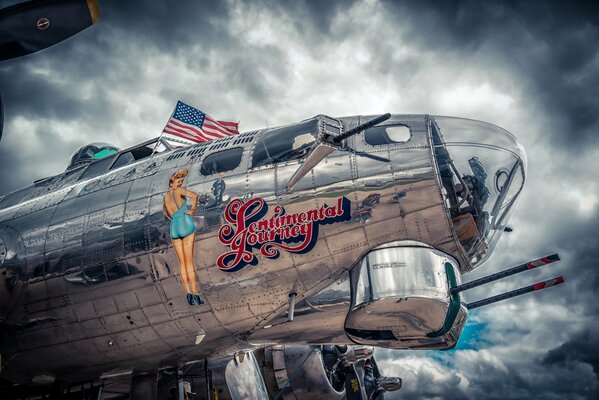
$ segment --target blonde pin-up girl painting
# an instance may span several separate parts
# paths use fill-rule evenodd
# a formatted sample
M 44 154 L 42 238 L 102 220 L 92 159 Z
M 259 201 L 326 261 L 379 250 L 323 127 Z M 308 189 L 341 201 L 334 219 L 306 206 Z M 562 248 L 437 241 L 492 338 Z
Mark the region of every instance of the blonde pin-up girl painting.
M 182 186 L 185 178 L 188 174 L 188 169 L 180 169 L 173 174 L 169 180 L 169 189 L 167 193 L 164 197 L 163 206 L 164 213 L 170 221 L 170 235 L 179 263 L 181 276 L 187 293 L 187 301 L 189 305 L 205 303 L 200 298 L 197 283 L 194 262 L 195 226 L 192 216 L 195 212 L 197 205 L 198 195 Z M 191 209 L 188 209 L 188 198 L 191 202 Z

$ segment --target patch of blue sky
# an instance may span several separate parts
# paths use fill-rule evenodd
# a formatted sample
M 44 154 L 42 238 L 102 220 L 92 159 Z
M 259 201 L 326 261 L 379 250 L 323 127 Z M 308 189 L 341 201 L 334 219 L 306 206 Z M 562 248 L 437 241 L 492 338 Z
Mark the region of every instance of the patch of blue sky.
M 488 331 L 487 328 L 488 322 L 478 316 L 475 311 L 471 311 L 467 323 L 463 329 L 459 340 L 454 350 L 479 350 L 484 348 L 491 344 L 487 339 L 488 335 L 487 336 Z
M 473 350 L 478 351 L 493 344 L 489 340 L 488 322 L 473 312 L 470 312 L 469 318 L 467 323 L 463 330 L 457 345 L 454 349 L 446 351 L 433 350 L 425 351 L 425 356 L 449 368 L 453 368 L 455 359 L 456 352 L 463 350 Z

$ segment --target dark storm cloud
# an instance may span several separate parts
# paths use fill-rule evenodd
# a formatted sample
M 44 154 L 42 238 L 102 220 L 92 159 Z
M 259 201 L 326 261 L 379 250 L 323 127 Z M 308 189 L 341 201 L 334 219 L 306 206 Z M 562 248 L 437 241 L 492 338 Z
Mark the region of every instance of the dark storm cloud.
M 527 202 L 519 206 L 521 212 L 515 227 L 524 239 L 521 243 L 515 243 L 513 249 L 516 254 L 524 252 L 534 255 L 533 251 L 540 255 L 558 252 L 563 260 L 557 264 L 544 268 L 540 273 L 547 278 L 553 277 L 559 272 L 566 273 L 567 285 L 553 301 L 564 305 L 569 308 L 583 309 L 589 324 L 599 316 L 599 306 L 596 300 L 596 291 L 599 283 L 599 211 L 595 205 L 586 209 L 582 199 L 586 196 L 592 201 L 596 201 L 597 189 L 594 183 L 594 169 L 588 164 L 592 156 L 579 159 L 570 156 L 563 152 L 561 148 L 550 148 L 543 146 L 537 152 L 539 160 L 532 163 L 529 175 L 529 186 L 522 200 Z
M 7 116 L 13 118 L 18 115 L 28 118 L 43 118 L 63 120 L 69 120 L 99 113 L 104 114 L 109 108 L 104 91 L 101 87 L 96 89 L 90 98 L 83 99 L 77 89 L 82 81 L 77 82 L 69 73 L 60 76 L 52 77 L 32 71 L 28 74 L 17 73 L 17 67 L 3 69 L 0 78 L 0 89 L 9 94 L 6 109 Z M 92 109 L 96 112 L 91 113 Z
M 25 185 L 25 181 L 20 174 L 15 173 L 14 165 L 16 165 L 19 158 L 14 152 L 4 146 L 0 146 L 0 196 L 20 188 Z
M 33 183 L 35 180 L 51 176 L 64 171 L 70 157 L 79 144 L 65 140 L 57 129 L 50 124 L 49 126 L 37 126 L 32 132 L 28 132 L 28 136 L 32 141 L 22 141 L 18 135 L 11 135 L 3 139 L 0 149 L 0 196 Z
M 131 1 L 123 2 L 117 7 L 105 7 L 101 17 L 103 22 L 110 28 L 117 29 L 119 34 L 123 36 L 123 40 L 136 40 L 157 46 L 161 51 L 173 52 L 192 44 L 200 44 L 207 49 L 217 46 L 221 47 L 226 45 L 228 35 L 227 26 L 228 7 L 225 1 L 200 1 L 187 2 Z
M 291 17 L 292 23 L 297 27 L 298 31 L 310 35 L 319 35 L 330 34 L 330 29 L 333 18 L 337 16 L 342 9 L 350 6 L 354 2 L 341 0 L 337 1 L 300 0 L 302 1 L 290 1 L 276 2 L 268 1 L 262 2 L 266 5 L 275 6 L 280 14 L 284 14 Z
M 486 67 L 490 70 L 499 68 L 510 70 L 526 84 L 525 89 L 534 103 L 539 105 L 540 112 L 552 116 L 552 126 L 549 132 L 556 145 L 566 146 L 574 152 L 599 143 L 599 137 L 595 134 L 599 128 L 599 101 L 595 88 L 599 87 L 599 17 L 599 2 L 574 2 L 542 1 L 529 2 L 463 1 L 445 1 L 441 2 L 387 2 L 396 9 L 395 18 L 398 24 L 405 24 L 410 27 L 409 39 L 427 49 L 454 56 L 456 52 L 474 63 L 486 61 Z
M 595 335 L 598 327 L 596 323 L 593 330 L 587 329 L 581 332 L 570 340 L 564 343 L 558 347 L 550 351 L 542 361 L 546 365 L 558 365 L 562 367 L 570 367 L 575 362 L 579 362 L 587 364 L 591 366 L 595 374 L 599 377 L 599 349 Z
M 470 395 L 478 391 L 496 394 L 503 393 L 506 398 L 521 397 L 556 398 L 589 398 L 597 395 L 599 388 L 596 372 L 598 351 L 592 349 L 592 338 L 586 332 L 596 332 L 599 313 L 596 294 L 599 283 L 599 215 L 596 209 L 583 212 L 577 202 L 566 196 L 588 184 L 588 175 L 579 173 L 575 178 L 571 172 L 556 171 L 546 175 L 540 169 L 533 169 L 527 191 L 528 201 L 518 206 L 518 218 L 510 223 L 514 227 L 518 240 L 512 241 L 511 233 L 496 250 L 490 265 L 486 264 L 464 280 L 470 280 L 539 256 L 558 252 L 562 260 L 558 263 L 506 279 L 467 293 L 468 302 L 562 275 L 566 278 L 566 284 L 485 307 L 481 312 L 485 321 L 489 321 L 488 330 L 479 335 L 486 343 L 482 348 L 499 353 L 509 372 L 505 374 L 465 374 L 471 381 Z M 587 365 L 595 370 L 595 376 L 584 370 Z M 457 355 L 454 368 L 462 368 Z M 529 389 L 520 396 L 516 393 L 523 388 Z M 560 376 L 559 384 L 552 383 L 556 376 Z M 556 166 L 563 165 L 556 159 Z
M 20 114 L 30 118 L 32 112 L 38 116 L 62 119 L 79 118 L 86 115 L 109 115 L 109 108 L 103 88 L 110 90 L 126 81 L 129 86 L 134 84 L 133 76 L 139 76 L 144 60 L 137 51 L 141 48 L 155 49 L 164 54 L 182 51 L 189 45 L 200 44 L 208 52 L 210 48 L 226 46 L 226 10 L 223 2 L 212 2 L 184 4 L 180 3 L 140 2 L 125 2 L 117 7 L 102 7 L 101 28 L 93 27 L 64 42 L 61 46 L 54 46 L 37 54 L 0 64 L 0 90 L 6 93 L 7 117 L 13 117 Z M 84 83 L 101 79 L 106 86 L 98 85 L 90 98 L 82 99 L 80 88 Z M 36 70 L 40 66 L 50 69 L 49 76 Z M 119 59 L 125 64 L 123 68 L 117 68 Z M 23 74 L 23 69 L 30 71 Z
M 246 46 L 243 42 L 245 33 L 240 31 L 236 38 L 230 34 L 230 14 L 235 6 L 223 2 L 159 3 L 161 2 L 126 2 L 120 7 L 103 7 L 99 25 L 86 30 L 58 46 L 54 46 L 37 54 L 0 64 L 0 90 L 4 93 L 8 120 L 21 116 L 25 117 L 50 118 L 66 121 L 74 120 L 89 124 L 89 135 L 95 134 L 92 128 L 102 132 L 112 129 L 124 118 L 123 111 L 107 94 L 115 89 L 126 87 L 129 93 L 141 93 L 148 89 L 142 86 L 144 71 L 148 66 L 166 69 L 172 63 L 183 62 L 189 70 L 205 76 L 211 75 L 215 86 L 247 95 L 254 102 L 276 102 L 265 83 L 271 76 L 283 80 L 289 73 L 289 65 L 280 49 L 266 45 Z M 179 98 L 205 99 L 208 91 L 214 89 L 187 85 L 170 87 L 167 82 L 157 82 L 161 86 L 167 86 L 159 93 L 170 103 Z M 93 86 L 93 92 L 86 94 L 85 85 Z M 159 60 L 165 65 L 157 65 L 156 54 L 163 57 Z

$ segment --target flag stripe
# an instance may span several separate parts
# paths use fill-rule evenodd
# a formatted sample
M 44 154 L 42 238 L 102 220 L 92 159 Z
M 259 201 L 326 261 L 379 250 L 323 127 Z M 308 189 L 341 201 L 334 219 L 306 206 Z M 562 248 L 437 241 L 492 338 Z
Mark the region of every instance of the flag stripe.
M 217 137 L 212 137 L 208 135 L 203 131 L 195 127 L 180 123 L 176 121 L 171 121 L 170 124 L 174 129 L 178 129 L 182 131 L 187 132 L 188 134 L 204 138 L 206 139 L 202 141 L 207 141 L 215 138 Z
M 236 128 L 237 128 L 238 124 L 239 123 L 234 122 L 224 121 L 216 121 L 220 124 L 224 126 L 230 126 Z
M 172 124 L 165 128 L 165 131 L 176 132 L 187 137 L 192 140 L 196 139 L 196 138 L 202 134 L 195 132 L 182 128 L 178 128 Z
M 216 131 L 222 132 L 222 134 L 229 136 L 228 130 L 217 122 L 212 119 L 207 117 L 202 128 L 205 129 L 210 128 Z
M 214 134 L 215 135 L 220 137 L 229 136 L 228 132 L 219 127 L 210 125 L 211 124 L 206 123 L 205 125 L 204 123 L 203 131 Z
M 168 129 L 169 132 L 174 132 L 178 133 L 178 136 L 182 136 L 197 142 L 198 139 L 209 140 L 211 139 L 200 133 L 195 132 L 184 129 L 178 128 L 172 125 L 166 128 L 165 129 L 165 133 Z
M 172 124 L 177 129 L 184 132 L 197 138 L 201 138 L 200 142 L 209 141 L 215 139 L 220 138 L 220 136 L 210 133 L 205 130 L 198 130 L 192 127 L 188 127 L 184 125 L 173 123 Z
M 219 121 L 224 128 L 232 134 L 237 134 L 238 132 L 238 124 L 236 123 L 232 123 L 232 125 L 225 125 L 223 124 Z
M 223 129 L 225 132 L 229 132 L 236 133 L 237 131 L 236 127 L 226 126 L 219 121 L 214 120 L 214 119 L 209 116 L 206 116 L 206 122 L 204 123 L 208 122 L 211 124 Z M 230 122 L 232 123 L 230 124 L 236 124 L 234 123 Z
M 164 129 L 166 133 L 170 133 L 180 137 L 187 138 L 185 139 L 191 140 L 197 143 L 199 141 L 197 140 L 204 141 L 208 141 L 212 139 L 210 138 L 200 134 L 191 134 L 183 130 L 171 127 L 171 128 Z
M 214 132 L 225 136 L 229 136 L 236 133 L 230 129 L 225 128 L 219 125 L 213 124 L 207 121 L 206 121 L 203 126 L 203 130 L 205 130 L 209 129 Z
M 222 137 L 218 134 L 215 134 L 211 132 L 209 132 L 205 129 L 199 129 L 193 126 L 191 126 L 187 124 L 180 123 L 176 121 L 172 121 L 172 124 L 182 129 L 187 129 L 193 132 L 198 135 L 201 135 L 202 137 L 206 137 L 206 141 L 213 139 L 219 138 Z M 204 126 L 206 126 L 205 123 Z
M 175 128 L 176 128 L 188 131 L 188 132 L 197 134 L 201 134 L 201 130 L 196 127 L 192 125 L 181 123 L 175 120 L 170 120 L 169 125 Z

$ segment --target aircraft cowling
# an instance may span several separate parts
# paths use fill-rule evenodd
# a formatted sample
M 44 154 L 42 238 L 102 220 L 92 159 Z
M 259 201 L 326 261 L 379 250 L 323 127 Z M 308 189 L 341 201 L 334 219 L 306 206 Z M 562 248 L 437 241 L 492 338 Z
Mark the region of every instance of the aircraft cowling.
M 277 345 L 258 350 L 255 353 L 270 398 L 288 399 L 345 399 L 344 379 L 336 375 L 332 368 L 338 359 L 334 353 L 324 351 L 324 346 L 313 345 L 309 346 L 291 346 Z
M 344 377 L 337 353 L 332 346 L 291 346 L 277 345 L 245 353 L 239 353 L 231 358 L 209 361 L 206 370 L 202 363 L 185 370 L 179 379 L 190 382 L 197 399 L 208 399 L 217 396 L 219 400 L 233 400 L 250 398 L 287 400 L 304 399 L 324 399 L 340 400 L 345 398 Z M 353 361 L 365 352 L 352 350 Z M 368 354 L 373 354 L 371 349 Z

